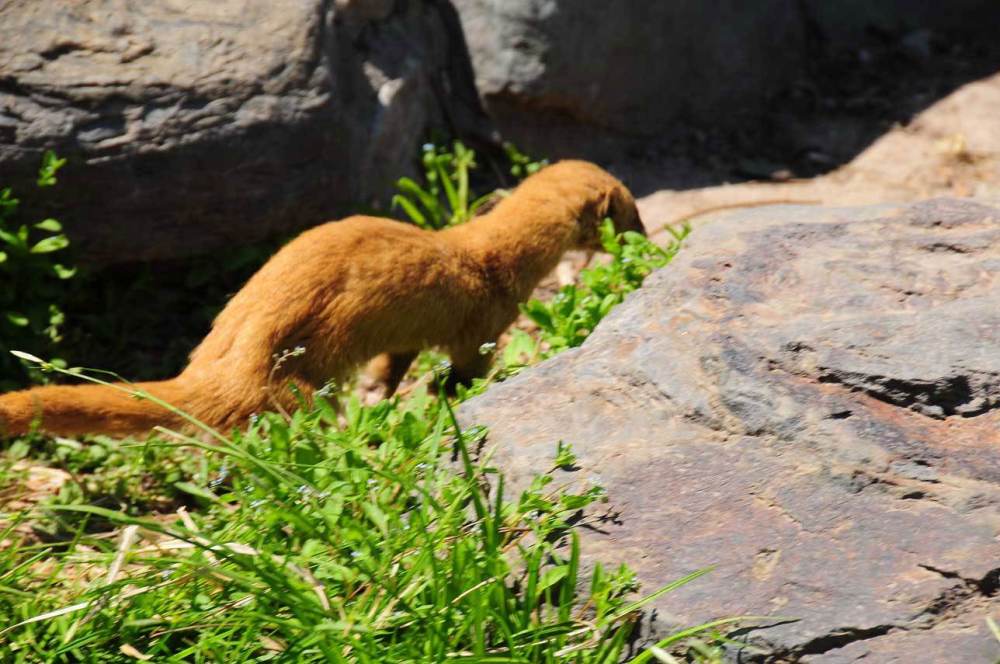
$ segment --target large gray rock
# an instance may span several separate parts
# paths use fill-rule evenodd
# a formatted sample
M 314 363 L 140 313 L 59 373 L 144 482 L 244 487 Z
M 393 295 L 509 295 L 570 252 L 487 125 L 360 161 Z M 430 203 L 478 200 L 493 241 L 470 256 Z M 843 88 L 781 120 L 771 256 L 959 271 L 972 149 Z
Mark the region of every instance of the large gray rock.
M 1000 654 L 983 620 L 1000 610 L 1000 207 L 944 198 L 904 207 L 845 208 L 779 207 L 743 211 L 698 229 L 672 265 L 654 275 L 595 331 L 585 344 L 497 386 L 462 407 L 463 421 L 487 424 L 494 463 L 518 486 L 551 466 L 557 440 L 573 444 L 580 468 L 561 477 L 568 482 L 599 483 L 608 490 L 612 518 L 581 532 L 585 560 L 630 564 L 648 591 L 705 565 L 718 565 L 709 575 L 656 601 L 646 638 L 676 626 L 734 614 L 798 618 L 751 632 L 750 638 L 775 653 L 767 661 L 986 663 Z
M 535 113 L 638 135 L 660 135 L 678 120 L 733 121 L 734 107 L 758 110 L 769 92 L 798 70 L 804 34 L 795 0 L 765 0 L 753 3 L 725 0 L 706 2 L 650 2 L 646 0 L 503 0 L 455 0 L 469 46 L 479 90 L 488 108 L 509 134 L 524 134 L 518 122 L 536 122 Z
M 806 18 L 828 43 L 841 46 L 860 43 L 873 35 L 918 33 L 924 31 L 941 34 L 948 33 L 958 36 L 991 36 L 995 34 L 996 21 L 1000 19 L 1000 7 L 992 0 L 953 0 L 947 3 L 931 2 L 924 0 L 841 0 L 834 2 L 823 0 L 803 0 L 801 6 Z
M 276 3 L 265 0 L 220 0 L 198 3 L 92 0 L 68 3 L 57 0 L 19 0 L 0 4 L 0 184 L 15 184 L 26 194 L 42 150 L 52 147 L 70 160 L 49 200 L 88 259 L 102 262 L 170 257 L 298 229 L 357 209 L 358 205 L 385 199 L 392 180 L 409 171 L 431 126 L 475 132 L 478 104 L 454 9 L 446 2 L 399 2 L 392 0 L 300 0 Z
M 923 60 L 934 57 L 933 43 L 942 38 L 960 45 L 969 36 L 992 40 L 1000 18 L 1000 4 L 992 0 L 958 0 L 949 4 L 914 0 L 760 0 L 756 2 L 657 0 L 453 0 L 460 14 L 475 70 L 478 89 L 488 110 L 504 134 L 526 149 L 551 156 L 584 155 L 605 160 L 619 159 L 621 151 L 653 159 L 693 127 L 712 133 L 721 130 L 752 137 L 789 109 L 773 100 L 775 93 L 818 93 L 814 81 L 802 82 L 807 62 L 853 50 L 868 38 L 881 45 L 898 40 L 901 51 Z

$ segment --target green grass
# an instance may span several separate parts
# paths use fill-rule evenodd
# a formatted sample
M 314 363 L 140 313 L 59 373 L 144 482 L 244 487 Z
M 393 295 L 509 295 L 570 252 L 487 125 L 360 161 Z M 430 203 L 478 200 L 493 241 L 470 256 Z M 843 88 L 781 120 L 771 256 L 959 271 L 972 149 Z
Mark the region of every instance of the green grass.
M 313 661 L 352 662 L 618 662 L 642 603 L 633 603 L 634 576 L 624 567 L 581 575 L 576 535 L 572 526 L 603 493 L 596 487 L 577 493 L 553 485 L 552 475 L 539 475 L 528 489 L 513 495 L 505 490 L 502 473 L 470 457 L 485 432 L 458 428 L 450 402 L 420 386 L 409 395 L 366 407 L 349 397 L 339 412 L 326 400 L 289 418 L 264 413 L 247 432 L 218 437 L 210 443 L 166 434 L 143 444 L 98 437 L 83 442 L 39 439 L 20 441 L 7 450 L 0 472 L 0 492 L 10 493 L 24 477 L 15 469 L 27 459 L 67 470 L 74 479 L 25 513 L 6 515 L 8 545 L 0 553 L 0 611 L 9 626 L 0 635 L 0 660 L 13 662 L 132 661 L 135 652 L 176 662 Z M 584 276 L 583 283 L 618 282 L 628 270 L 619 263 L 635 253 L 622 250 L 598 270 L 603 277 Z M 553 468 L 573 464 L 571 448 L 553 442 Z M 718 650 L 699 643 L 691 656 L 713 662 Z M 683 632 L 685 639 L 719 628 L 721 623 Z M 646 271 L 614 288 L 622 297 Z M 619 243 L 637 247 L 634 238 L 620 237 Z M 640 657 L 658 659 L 655 649 Z M 482 390 L 482 383 L 459 398 Z
M 632 232 L 616 234 L 610 220 L 605 220 L 600 229 L 602 244 L 610 257 L 609 261 L 584 269 L 579 276 L 578 283 L 564 285 L 550 301 L 545 302 L 534 299 L 521 306 L 521 311 L 539 327 L 533 336 L 516 329 L 502 356 L 505 366 L 514 367 L 529 364 L 582 344 L 600 321 L 631 292 L 639 288 L 650 273 L 669 264 L 679 250 L 690 229 L 686 226 L 679 230 L 668 228 L 673 238 L 666 246 L 659 246 L 642 235 Z
M 501 475 L 469 455 L 485 432 L 459 429 L 448 401 L 418 389 L 407 400 L 393 399 L 368 408 L 348 399 L 338 426 L 338 414 L 327 401 L 288 419 L 265 413 L 247 432 L 210 444 L 173 437 L 116 448 L 101 467 L 151 467 L 160 493 L 184 494 L 194 499 L 184 517 L 139 517 L 84 501 L 55 500 L 11 521 L 22 526 L 29 519 L 48 526 L 48 544 L 16 535 L 12 524 L 2 538 L 29 542 L 0 551 L 0 612 L 11 626 L 0 633 L 0 660 L 7 662 L 131 661 L 121 647 L 131 647 L 160 661 L 509 662 L 617 662 L 641 604 L 628 601 L 635 579 L 624 567 L 581 578 L 577 540 L 569 522 L 603 495 L 595 488 L 577 494 L 552 486 L 552 476 L 543 474 L 518 495 L 507 495 Z M 565 447 L 553 451 L 553 466 L 572 462 Z M 85 462 L 71 453 L 68 467 Z M 161 471 L 187 467 L 182 474 Z

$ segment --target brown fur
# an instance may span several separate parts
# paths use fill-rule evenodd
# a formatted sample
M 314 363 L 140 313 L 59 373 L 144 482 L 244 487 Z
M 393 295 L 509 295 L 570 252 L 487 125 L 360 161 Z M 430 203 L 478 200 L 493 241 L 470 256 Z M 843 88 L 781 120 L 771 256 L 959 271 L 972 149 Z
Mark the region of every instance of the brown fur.
M 242 426 L 250 414 L 272 408 L 276 397 L 286 406 L 294 405 L 290 390 L 280 388 L 291 381 L 308 394 L 329 380 L 344 381 L 358 365 L 380 354 L 387 354 L 381 371 L 391 393 L 417 351 L 434 345 L 451 356 L 454 376 L 463 382 L 486 371 L 490 358 L 480 353 L 481 344 L 493 341 L 517 318 L 518 306 L 570 248 L 599 249 L 597 227 L 601 218 L 611 216 L 619 230 L 643 231 L 632 195 L 619 181 L 591 163 L 566 160 L 546 168 L 527 179 L 491 211 L 463 225 L 434 233 L 388 219 L 356 216 L 307 230 L 272 257 L 225 306 L 204 341 L 192 352 L 188 366 L 174 379 L 133 385 L 172 404 L 213 427 Z M 155 426 L 184 427 L 184 420 L 155 403 L 103 385 L 45 386 L 0 396 L 0 429 L 7 435 L 24 434 L 36 420 L 43 431 L 63 435 L 100 432 L 118 435 L 143 433 Z M 302 345 L 305 353 L 288 359 L 275 371 L 275 355 Z

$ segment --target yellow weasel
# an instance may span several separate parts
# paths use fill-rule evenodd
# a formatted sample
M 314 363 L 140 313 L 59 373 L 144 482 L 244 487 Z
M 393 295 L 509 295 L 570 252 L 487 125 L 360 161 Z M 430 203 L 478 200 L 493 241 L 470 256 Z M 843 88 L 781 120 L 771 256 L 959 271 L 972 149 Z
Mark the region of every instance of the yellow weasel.
M 211 425 L 222 429 L 243 425 L 251 414 L 271 408 L 275 399 L 285 407 L 294 405 L 291 392 L 283 387 L 292 381 L 307 395 L 329 380 L 344 381 L 359 365 L 382 353 L 388 356 L 382 364 L 383 378 L 391 394 L 419 349 L 439 346 L 451 356 L 454 380 L 466 381 L 485 372 L 491 357 L 479 353 L 482 344 L 494 341 L 516 319 L 519 306 L 568 249 L 600 249 L 598 226 L 603 218 L 611 217 L 617 230 L 644 232 L 632 195 L 622 183 L 599 167 L 584 161 L 561 161 L 530 176 L 487 213 L 462 225 L 435 232 L 383 218 L 355 216 L 307 230 L 275 254 L 226 305 L 177 378 L 133 385 Z M 94 433 L 121 435 L 145 433 L 157 425 L 185 429 L 185 420 L 154 402 L 102 385 L 46 386 L 0 395 L 0 435 L 24 435 L 36 420 L 43 431 L 59 435 Z M 301 351 L 275 366 L 275 358 L 285 350 L 302 347 Z

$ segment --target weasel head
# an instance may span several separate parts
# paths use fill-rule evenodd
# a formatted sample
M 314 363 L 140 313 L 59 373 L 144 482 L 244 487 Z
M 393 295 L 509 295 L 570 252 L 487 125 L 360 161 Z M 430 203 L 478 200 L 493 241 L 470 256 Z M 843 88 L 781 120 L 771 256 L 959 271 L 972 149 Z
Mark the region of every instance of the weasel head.
M 618 181 L 603 194 L 596 204 L 595 209 L 596 225 L 592 228 L 584 229 L 588 232 L 583 234 L 588 248 L 593 249 L 601 249 L 598 227 L 607 219 L 611 220 L 616 232 L 621 233 L 628 231 L 635 232 L 645 236 L 646 232 L 633 196 L 629 190 Z
M 578 216 L 578 234 L 575 244 L 577 249 L 602 250 L 599 228 L 605 219 L 610 219 L 617 233 L 629 231 L 646 234 L 633 196 L 626 186 L 611 174 L 592 163 L 581 161 L 562 161 L 548 168 L 559 171 L 564 180 L 574 181 L 584 195 L 583 204 Z
M 599 229 L 606 219 L 610 219 L 617 233 L 632 231 L 645 236 L 646 233 L 634 199 L 631 193 L 624 185 L 617 181 L 602 192 L 598 198 L 585 208 L 579 220 L 580 230 L 578 248 L 590 250 L 603 250 Z

